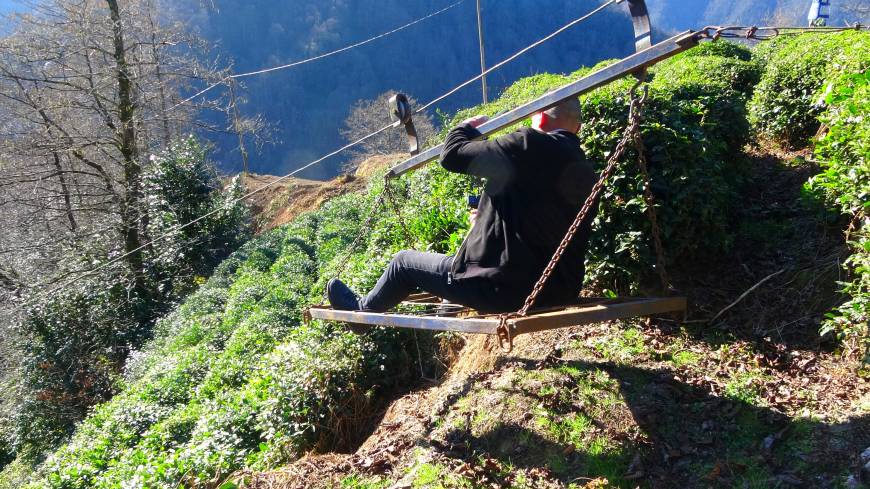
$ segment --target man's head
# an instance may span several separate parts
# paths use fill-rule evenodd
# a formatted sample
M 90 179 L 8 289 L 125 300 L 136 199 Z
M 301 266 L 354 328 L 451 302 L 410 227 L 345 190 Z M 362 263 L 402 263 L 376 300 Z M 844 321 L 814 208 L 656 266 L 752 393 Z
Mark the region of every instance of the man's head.
M 579 101 L 576 97 L 570 97 L 551 108 L 536 114 L 532 118 L 532 127 L 545 132 L 550 132 L 559 129 L 567 130 L 573 133 L 578 133 L 581 126 L 581 105 Z

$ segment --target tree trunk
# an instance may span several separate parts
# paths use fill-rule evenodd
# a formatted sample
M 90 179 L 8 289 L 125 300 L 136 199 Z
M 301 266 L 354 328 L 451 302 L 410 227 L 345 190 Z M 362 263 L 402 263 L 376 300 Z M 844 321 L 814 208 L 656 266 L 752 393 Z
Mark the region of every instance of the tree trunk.
M 55 151 L 52 152 L 54 165 L 57 171 L 62 194 L 64 199 L 65 207 L 65 211 L 69 224 L 70 230 L 75 233 L 78 228 L 78 226 L 74 216 L 70 193 L 64 174 L 59 154 Z
M 157 89 L 159 98 L 163 131 L 164 148 L 168 148 L 172 139 L 172 132 L 170 125 L 167 108 L 167 104 L 163 76 L 161 66 L 161 61 L 156 34 L 157 28 L 153 14 L 154 6 L 150 3 L 146 6 L 151 36 L 152 60 L 154 64 L 155 75 L 157 82 Z
M 117 74 L 118 115 L 120 123 L 116 132 L 117 146 L 123 157 L 123 169 L 125 192 L 120 208 L 122 231 L 127 262 L 135 278 L 135 285 L 139 292 L 145 292 L 143 258 L 139 233 L 140 226 L 141 181 L 141 168 L 137 143 L 135 116 L 137 108 L 134 103 L 133 88 L 126 58 L 120 11 L 117 0 L 106 0 L 109 7 L 111 19 L 113 24 L 114 60 L 116 64 Z

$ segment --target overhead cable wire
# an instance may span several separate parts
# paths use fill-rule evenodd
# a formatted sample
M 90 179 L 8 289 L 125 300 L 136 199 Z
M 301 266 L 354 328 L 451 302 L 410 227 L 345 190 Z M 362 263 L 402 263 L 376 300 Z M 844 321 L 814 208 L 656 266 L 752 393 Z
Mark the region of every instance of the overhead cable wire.
M 459 0 L 439 10 L 435 11 L 401 26 L 366 39 L 325 53 L 301 60 L 285 64 L 253 71 L 226 76 L 221 80 L 210 85 L 204 89 L 174 105 L 168 110 L 172 110 L 189 102 L 231 79 L 239 79 L 291 68 L 329 57 L 364 45 L 389 36 L 403 30 L 443 13 L 463 3 L 466 0 Z
M 487 69 L 480 74 L 464 82 L 431 101 L 414 111 L 419 113 L 450 96 L 465 87 L 479 80 L 486 75 L 512 61 L 523 54 L 536 47 L 548 41 L 570 28 L 588 19 L 611 5 L 621 2 L 623 0 L 609 0 L 592 11 L 572 21 L 546 36 L 518 51 L 512 55 Z
M 91 269 L 74 272 L 79 274 L 68 282 L 26 299 L 24 304 L 17 305 L 14 309 L 23 309 L 27 304 L 52 294 L 82 279 L 92 275 L 128 257 L 149 247 L 156 242 L 161 241 L 172 236 L 178 232 L 224 210 L 230 205 L 237 203 L 269 188 L 321 162 L 369 139 L 391 128 L 396 127 L 397 123 L 391 123 L 310 162 L 294 170 L 289 173 L 250 191 L 239 197 L 227 202 L 222 206 L 198 217 L 188 222 L 174 227 L 170 230 L 150 240 L 146 243 L 111 259 Z M 546 42 L 567 29 L 587 19 L 610 5 L 618 3 L 624 0 L 609 0 L 599 7 L 567 24 L 545 37 L 524 48 L 481 73 L 443 94 L 414 112 L 418 113 L 455 93 L 462 88 L 478 80 L 483 76 L 503 66 L 528 51 Z M 446 8 L 457 5 L 465 0 L 461 0 Z

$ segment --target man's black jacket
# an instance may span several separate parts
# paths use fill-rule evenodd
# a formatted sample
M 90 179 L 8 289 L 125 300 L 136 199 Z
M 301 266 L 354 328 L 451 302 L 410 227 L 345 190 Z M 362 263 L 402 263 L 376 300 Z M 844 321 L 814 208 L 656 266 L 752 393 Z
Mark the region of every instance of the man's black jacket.
M 481 132 L 466 123 L 449 131 L 440 159 L 441 165 L 447 170 L 486 178 L 486 184 L 480 200 L 476 222 L 454 259 L 450 279 L 458 281 L 482 279 L 492 282 L 504 299 L 504 311 L 518 308 L 537 280 L 589 194 L 597 178 L 592 167 L 581 150 L 579 138 L 575 134 L 560 130 L 548 133 L 529 128 L 524 128 L 492 140 L 480 140 Z M 537 304 L 543 305 L 569 302 L 576 298 L 582 287 L 584 272 L 584 259 L 594 212 L 592 212 L 578 231 L 547 284 Z

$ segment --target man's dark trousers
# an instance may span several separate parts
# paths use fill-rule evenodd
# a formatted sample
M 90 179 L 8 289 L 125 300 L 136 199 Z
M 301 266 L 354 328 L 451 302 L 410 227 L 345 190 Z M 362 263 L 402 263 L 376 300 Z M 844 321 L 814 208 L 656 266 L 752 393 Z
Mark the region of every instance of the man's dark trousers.
M 496 312 L 515 309 L 517 298 L 510 297 L 517 294 L 506 294 L 490 281 L 482 279 L 453 280 L 450 274 L 453 257 L 440 254 L 405 250 L 397 253 L 370 293 L 360 299 L 360 307 L 364 310 L 378 312 L 390 310 L 411 294 L 420 289 L 454 303 L 462 304 L 483 312 Z

